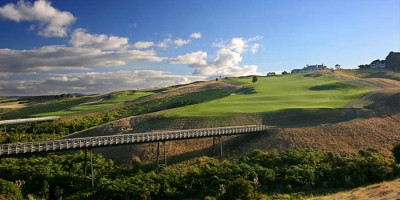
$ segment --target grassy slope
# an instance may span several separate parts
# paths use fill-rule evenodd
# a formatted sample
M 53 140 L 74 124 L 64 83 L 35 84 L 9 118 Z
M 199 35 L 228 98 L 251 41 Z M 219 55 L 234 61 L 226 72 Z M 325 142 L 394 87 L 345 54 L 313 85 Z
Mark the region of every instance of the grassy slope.
M 345 84 L 330 76 L 322 76 L 314 78 L 304 77 L 304 74 L 291 74 L 293 75 L 270 77 L 259 77 L 258 81 L 253 86 L 251 83 L 251 78 L 237 78 L 229 81 L 243 82 L 246 86 L 241 93 L 231 95 L 222 99 L 177 109 L 167 114 L 169 116 L 174 116 L 178 117 L 187 116 L 224 116 L 233 114 L 252 113 L 261 113 L 277 111 L 289 109 L 306 109 L 341 108 L 350 101 L 357 99 L 371 90 L 368 89 Z
M 60 116 L 77 115 L 82 114 L 99 111 L 105 109 L 110 108 L 114 106 L 120 105 L 126 102 L 132 101 L 137 99 L 143 97 L 153 94 L 152 92 L 144 92 L 140 91 L 132 92 L 128 91 L 125 91 L 121 92 L 113 93 L 103 100 L 94 103 L 78 105 L 70 108 L 52 112 L 39 113 L 32 116 L 38 117 L 41 116 Z
M 358 199 L 369 200 L 398 199 L 400 196 L 400 179 L 396 179 L 396 180 L 372 185 L 370 186 L 357 188 L 347 192 L 342 192 L 335 194 L 320 197 L 312 198 L 314 200 L 349 200 Z
M 364 78 L 384 78 L 396 80 L 400 81 L 400 72 L 383 72 L 385 71 L 379 72 L 367 72 L 358 70 L 353 72 L 357 77 Z
M 123 103 L 135 100 L 139 98 L 153 94 L 152 92 L 138 92 L 125 91 L 121 92 L 116 92 L 106 96 L 102 97 L 82 97 L 63 100 L 56 100 L 44 103 L 35 104 L 28 107 L 23 108 L 14 110 L 6 113 L 1 116 L 8 119 L 17 118 L 35 117 L 48 116 L 61 116 L 76 115 L 98 111 L 104 109 L 123 104 Z M 98 102 L 88 103 L 89 102 L 99 100 L 104 97 L 104 99 Z

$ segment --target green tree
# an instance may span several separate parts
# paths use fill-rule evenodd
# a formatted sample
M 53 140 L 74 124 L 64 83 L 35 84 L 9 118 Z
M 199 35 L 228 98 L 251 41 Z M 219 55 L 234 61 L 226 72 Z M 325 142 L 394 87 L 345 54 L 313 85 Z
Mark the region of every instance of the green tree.
M 252 81 L 253 84 L 258 81 L 258 77 L 257 76 L 253 76 Z
M 23 199 L 21 189 L 14 183 L 0 179 L 0 200 L 2 196 L 3 197 L 6 199 L 21 200 Z
M 395 146 L 392 151 L 393 155 L 395 159 L 395 162 L 399 164 L 400 164 L 400 144 L 399 144 Z
M 226 189 L 226 193 L 222 196 L 222 199 L 226 199 L 245 200 L 250 200 L 257 199 L 258 194 L 257 193 L 254 189 L 251 182 L 243 178 L 237 178 L 229 183 Z

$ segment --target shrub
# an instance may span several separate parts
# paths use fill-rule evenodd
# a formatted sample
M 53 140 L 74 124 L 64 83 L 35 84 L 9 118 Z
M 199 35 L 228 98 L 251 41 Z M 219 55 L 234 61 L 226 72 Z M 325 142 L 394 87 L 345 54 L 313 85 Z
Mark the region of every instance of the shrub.
M 19 200 L 21 200 L 23 199 L 21 189 L 14 183 L 0 179 L 0 200 L 2 195 L 5 199 Z
M 400 164 L 400 144 L 399 144 L 395 146 L 392 151 L 393 155 L 394 158 L 396 163 Z

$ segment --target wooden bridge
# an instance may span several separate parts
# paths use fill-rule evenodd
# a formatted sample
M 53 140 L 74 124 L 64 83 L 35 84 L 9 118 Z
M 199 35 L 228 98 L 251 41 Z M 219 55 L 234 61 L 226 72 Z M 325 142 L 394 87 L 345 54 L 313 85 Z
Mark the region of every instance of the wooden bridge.
M 160 165 L 160 142 L 163 142 L 164 152 L 163 151 L 164 159 L 164 165 L 167 166 L 167 162 L 166 141 L 201 138 L 208 137 L 213 137 L 213 152 L 215 145 L 215 139 L 219 137 L 220 149 L 220 156 L 222 159 L 222 142 L 221 137 L 223 136 L 252 133 L 266 131 L 268 126 L 262 125 L 250 125 L 246 126 L 240 126 L 222 127 L 199 129 L 192 129 L 172 131 L 153 132 L 141 133 L 136 133 L 106 136 L 88 137 L 65 139 L 46 141 L 20 143 L 0 144 L 0 157 L 2 156 L 46 152 L 50 152 L 70 150 L 84 149 L 84 160 L 83 181 L 86 188 L 87 172 L 87 148 L 90 152 L 91 185 L 94 189 L 94 181 L 93 154 L 92 149 L 98 147 L 146 143 L 157 142 L 157 165 Z
M 85 149 L 89 149 L 97 147 L 113 146 L 120 145 L 145 143 L 156 142 L 162 142 L 174 140 L 191 139 L 207 137 L 218 137 L 230 135 L 242 134 L 258 132 L 267 130 L 267 126 L 261 125 L 260 126 L 254 125 L 249 125 L 247 126 L 241 126 L 223 127 L 199 129 L 193 129 L 173 131 L 152 132 L 142 133 L 136 133 L 106 136 L 88 137 L 65 139 L 47 141 L 4 144 L 0 145 L 0 156 L 5 155 L 12 155 L 29 153 L 50 152 L 68 150 Z

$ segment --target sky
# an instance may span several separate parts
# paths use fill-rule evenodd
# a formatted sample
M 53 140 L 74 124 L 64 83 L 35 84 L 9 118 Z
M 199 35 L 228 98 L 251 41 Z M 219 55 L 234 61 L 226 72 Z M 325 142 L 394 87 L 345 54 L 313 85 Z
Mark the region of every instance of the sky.
M 99 0 L 95 1 L 79 0 L 70 1 L 60 0 L 14 1 L 0 0 L 0 96 L 45 95 L 67 93 L 107 93 L 113 91 L 160 87 L 202 80 L 209 80 L 221 76 L 264 75 L 269 72 L 289 71 L 295 68 L 301 68 L 309 64 L 324 64 L 331 68 L 338 64 L 345 68 L 356 68 L 361 64 L 366 64 L 376 59 L 384 59 L 390 51 L 400 51 L 400 0 L 343 0 L 331 1 L 309 0 L 239 0 L 235 1 L 221 0 L 123 0 L 115 1 Z

